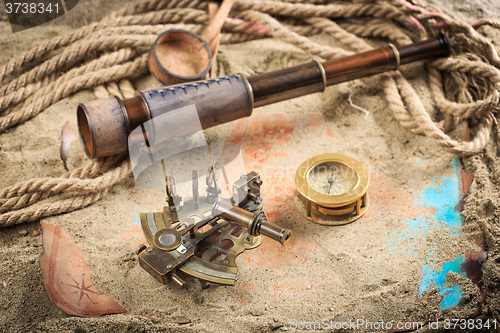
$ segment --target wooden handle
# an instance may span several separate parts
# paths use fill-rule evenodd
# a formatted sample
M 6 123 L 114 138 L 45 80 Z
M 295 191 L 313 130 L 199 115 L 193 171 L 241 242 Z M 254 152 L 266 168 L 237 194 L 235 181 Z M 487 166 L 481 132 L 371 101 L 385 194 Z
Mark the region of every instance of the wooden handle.
M 228 16 L 234 2 L 234 0 L 224 0 L 221 5 L 219 9 L 213 19 L 207 27 L 202 34 L 202 38 L 204 38 L 210 45 L 214 39 L 220 31 L 225 21 Z

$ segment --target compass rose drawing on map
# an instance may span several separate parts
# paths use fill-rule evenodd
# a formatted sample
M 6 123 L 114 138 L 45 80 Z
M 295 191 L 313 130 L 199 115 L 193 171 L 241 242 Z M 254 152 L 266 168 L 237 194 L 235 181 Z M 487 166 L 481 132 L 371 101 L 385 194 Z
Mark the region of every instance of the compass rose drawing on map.
M 90 285 L 86 285 L 85 278 L 85 274 L 82 274 L 81 283 L 78 283 L 71 275 L 70 278 L 73 282 L 73 284 L 64 283 L 68 286 L 74 289 L 74 290 L 75 291 L 66 293 L 70 295 L 75 294 L 79 294 L 79 302 L 81 302 L 83 297 L 87 297 L 89 301 L 93 303 L 97 303 L 89 296 L 92 294 L 100 295 L 96 288 L 92 282 L 90 282 Z M 90 289 L 90 288 L 94 287 L 95 291 Z

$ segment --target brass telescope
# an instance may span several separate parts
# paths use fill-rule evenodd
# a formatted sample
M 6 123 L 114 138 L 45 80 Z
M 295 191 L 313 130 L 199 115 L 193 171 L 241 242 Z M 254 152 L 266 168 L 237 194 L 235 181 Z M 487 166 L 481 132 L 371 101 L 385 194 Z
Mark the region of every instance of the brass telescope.
M 325 90 L 328 86 L 388 71 L 399 69 L 399 65 L 450 54 L 450 46 L 447 38 L 441 33 L 436 38 L 400 47 L 390 44 L 385 47 L 339 59 L 321 63 L 314 61 L 297 66 L 269 72 L 246 78 L 240 74 L 138 92 L 136 97 L 120 100 L 117 96 L 79 104 L 77 112 L 78 124 L 82 144 L 87 155 L 91 158 L 103 157 L 128 151 L 128 135 L 136 128 L 150 119 L 185 106 L 195 104 L 203 129 L 251 115 L 253 108 L 258 107 Z M 180 115 L 172 120 L 179 124 L 173 132 L 165 134 L 172 138 L 191 134 L 192 129 Z

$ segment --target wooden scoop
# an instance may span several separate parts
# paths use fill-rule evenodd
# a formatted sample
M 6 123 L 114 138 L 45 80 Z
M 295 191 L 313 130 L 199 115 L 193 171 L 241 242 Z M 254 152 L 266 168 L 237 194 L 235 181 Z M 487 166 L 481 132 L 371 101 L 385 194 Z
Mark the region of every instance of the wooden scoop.
M 179 29 L 167 30 L 160 35 L 155 42 L 151 50 L 149 57 L 149 68 L 151 73 L 161 82 L 166 85 L 169 85 L 204 79 L 211 68 L 213 60 L 217 52 L 220 39 L 220 30 L 232 7 L 234 0 L 223 0 L 219 9 L 216 1 L 209 1 L 209 7 L 210 23 L 203 32 L 201 36 L 185 30 Z

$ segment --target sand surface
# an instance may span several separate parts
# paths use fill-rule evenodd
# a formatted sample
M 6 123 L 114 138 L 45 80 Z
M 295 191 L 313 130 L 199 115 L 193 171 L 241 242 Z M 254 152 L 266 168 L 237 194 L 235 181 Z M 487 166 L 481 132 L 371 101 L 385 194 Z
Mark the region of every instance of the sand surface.
M 430 139 L 405 131 L 392 116 L 380 89 L 379 76 L 328 87 L 325 93 L 311 95 L 256 109 L 251 118 L 238 120 L 206 131 L 207 140 L 235 142 L 242 148 L 247 170 L 259 171 L 263 180 L 264 206 L 270 221 L 293 230 L 293 239 L 287 248 L 267 239 L 259 248 L 245 252 L 238 257 L 238 275 L 234 286 L 220 286 L 183 275 L 188 286 L 181 290 L 173 284 L 161 285 L 139 267 L 134 251 L 144 240 L 138 218 L 140 212 L 162 211 L 164 192 L 140 189 L 131 177 L 114 187 L 105 198 L 83 210 L 43 219 L 47 223 L 63 227 L 85 254 L 95 284 L 101 292 L 116 299 L 130 313 L 92 318 L 80 318 L 67 315 L 50 301 L 44 289 L 38 259 L 42 251 L 39 223 L 28 223 L 4 229 L 0 231 L 0 330 L 8 332 L 103 332 L 120 331 L 143 332 L 180 331 L 203 332 L 250 332 L 291 331 L 298 322 L 346 322 L 362 319 L 368 322 L 423 322 L 446 318 L 500 319 L 500 224 L 500 134 L 495 124 L 491 141 L 481 154 L 463 159 L 464 168 L 475 176 L 458 226 L 452 227 L 432 216 L 439 209 L 424 200 L 431 189 L 441 194 L 446 185 L 457 189 L 450 192 L 449 203 L 458 198 L 461 178 L 459 159 L 439 147 Z M 297 167 L 307 158 L 326 152 L 336 152 L 353 156 L 370 168 L 370 206 L 365 217 L 351 224 L 335 227 L 317 225 L 303 218 L 294 203 L 294 178 Z M 62 128 L 68 120 L 76 130 L 76 104 L 96 98 L 91 91 L 82 91 L 53 105 L 36 117 L 0 135 L 0 176 L 2 188 L 33 177 L 57 176 L 65 172 L 58 155 Z M 242 73 L 249 75 L 303 63 L 312 58 L 298 49 L 283 42 L 268 39 L 220 46 L 218 74 Z M 489 255 L 483 266 L 483 289 L 487 299 L 481 304 L 479 289 L 468 279 L 450 272 L 446 280 L 449 286 L 459 286 L 463 293 L 461 303 L 444 311 L 440 307 L 441 296 L 432 288 L 419 296 L 425 268 L 435 272 L 464 253 L 478 251 L 483 245 Z M 4 62 L 41 41 L 72 30 L 70 26 L 48 25 L 13 34 L 7 22 L 0 22 L 0 62 Z M 499 10 L 497 2 L 484 0 L 457 7 L 452 1 L 445 1 L 442 7 L 470 21 Z M 427 109 L 433 109 L 432 93 L 422 73 L 426 69 L 422 62 L 403 67 L 402 71 L 419 93 Z M 70 146 L 68 164 L 69 170 L 77 167 L 87 158 L 76 139 Z M 160 86 L 149 74 L 133 82 L 137 90 Z M 498 44 L 500 34 L 492 29 L 484 29 L 484 35 Z M 335 45 L 335 41 L 327 35 L 317 35 L 314 40 Z M 458 139 L 466 135 L 463 125 L 451 134 Z M 420 216 L 429 216 L 422 225 L 411 224 Z M 349 95 L 353 104 L 369 111 L 367 115 L 349 104 Z M 380 331 L 364 327 L 361 331 Z

